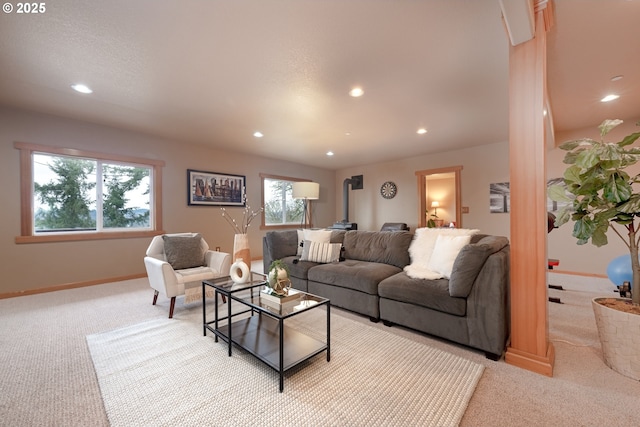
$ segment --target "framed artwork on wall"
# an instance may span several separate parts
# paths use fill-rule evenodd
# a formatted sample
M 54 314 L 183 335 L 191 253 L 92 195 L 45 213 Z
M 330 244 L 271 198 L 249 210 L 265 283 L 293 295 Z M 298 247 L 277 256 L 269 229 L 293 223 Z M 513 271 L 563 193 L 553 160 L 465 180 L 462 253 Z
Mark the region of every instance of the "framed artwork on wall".
M 500 183 L 490 183 L 490 213 L 510 213 L 510 182 L 502 182 Z M 547 197 L 547 212 L 556 212 L 563 208 L 568 203 L 554 201 Z M 547 180 L 547 189 L 553 185 L 559 184 L 564 185 L 564 178 L 555 178 Z
M 490 183 L 490 213 L 510 213 L 510 182 L 502 182 L 500 183 Z
M 213 172 L 200 171 L 188 169 L 187 174 L 188 198 L 188 205 L 213 206 L 235 206 L 244 207 L 246 202 L 246 176 Z

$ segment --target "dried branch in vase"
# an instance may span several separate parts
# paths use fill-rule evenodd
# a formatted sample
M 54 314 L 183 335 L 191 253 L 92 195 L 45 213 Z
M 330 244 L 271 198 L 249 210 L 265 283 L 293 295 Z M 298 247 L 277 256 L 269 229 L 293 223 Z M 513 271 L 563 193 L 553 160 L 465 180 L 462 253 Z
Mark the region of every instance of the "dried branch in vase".
M 227 212 L 225 208 L 221 208 L 223 218 L 231 225 L 233 229 L 236 234 L 247 234 L 249 228 L 251 223 L 256 217 L 262 213 L 264 209 L 261 208 L 253 212 L 248 204 L 246 206 L 243 210 L 243 214 L 241 222 L 239 223 L 232 217 Z

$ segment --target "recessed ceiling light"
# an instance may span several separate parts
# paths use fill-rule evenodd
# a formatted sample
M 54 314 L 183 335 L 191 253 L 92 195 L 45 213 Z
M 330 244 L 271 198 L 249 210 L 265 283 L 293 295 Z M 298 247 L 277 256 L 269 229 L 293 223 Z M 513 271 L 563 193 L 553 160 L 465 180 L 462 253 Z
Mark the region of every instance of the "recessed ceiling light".
M 602 102 L 609 102 L 615 100 L 619 98 L 619 95 L 614 94 L 610 94 L 599 100 Z
M 70 86 L 73 87 L 71 88 L 78 92 L 85 94 L 90 94 L 94 91 L 87 86 L 83 84 L 74 84 Z
M 257 131 L 255 132 L 254 132 L 253 136 L 257 138 L 260 138 L 264 136 L 261 132 Z
M 364 93 L 363 89 L 359 87 L 354 87 L 349 93 L 350 96 L 355 97 L 359 97 L 363 95 Z
M 350 136 L 352 134 L 349 132 L 345 132 L 346 137 L 347 136 Z
M 623 77 L 623 75 L 618 75 L 613 77 L 609 80 L 614 81 L 618 81 L 622 79 Z
M 426 132 L 428 131 L 424 128 L 421 128 L 417 130 L 417 134 L 421 134 L 420 135 L 428 133 Z
M 335 154 L 331 151 L 329 151 L 325 154 L 328 156 L 332 156 Z

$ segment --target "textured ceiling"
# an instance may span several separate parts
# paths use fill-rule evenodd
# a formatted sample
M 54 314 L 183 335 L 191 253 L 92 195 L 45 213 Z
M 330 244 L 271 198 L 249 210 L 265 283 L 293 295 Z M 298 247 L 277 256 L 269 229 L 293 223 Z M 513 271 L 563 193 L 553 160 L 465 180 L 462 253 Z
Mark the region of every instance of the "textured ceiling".
M 508 140 L 508 40 L 502 23 L 498 0 L 278 0 L 204 1 L 112 0 L 108 1 L 58 0 L 46 3 L 46 13 L 37 15 L 0 14 L 0 104 L 134 130 L 181 142 L 197 143 L 333 169 Z M 549 90 L 557 131 L 592 126 L 609 117 L 638 117 L 640 110 L 640 74 L 638 70 L 640 1 L 610 0 L 558 0 L 556 4 L 556 24 L 549 36 Z M 605 108 L 597 101 L 609 88 L 618 90 L 623 97 Z M 69 89 L 76 81 L 89 85 L 95 93 L 83 96 Z M 357 84 L 366 92 L 361 98 L 351 98 L 347 92 Z M 612 84 L 610 76 L 625 74 L 625 78 Z M 259 140 L 251 136 L 256 129 L 266 135 Z M 429 129 L 426 135 L 415 134 L 420 126 Z

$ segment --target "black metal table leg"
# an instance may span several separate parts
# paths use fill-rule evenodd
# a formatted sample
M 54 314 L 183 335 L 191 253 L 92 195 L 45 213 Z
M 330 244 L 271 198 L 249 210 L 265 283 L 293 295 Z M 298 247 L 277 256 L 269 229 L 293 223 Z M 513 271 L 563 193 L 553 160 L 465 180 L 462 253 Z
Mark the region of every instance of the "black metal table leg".
M 231 357 L 232 355 L 232 320 L 231 322 L 232 316 L 232 301 L 230 293 L 227 301 L 228 311 L 227 323 L 228 327 L 228 356 Z
M 206 336 L 206 330 L 207 332 L 206 323 L 206 315 L 205 296 L 205 284 L 206 283 L 202 282 L 202 296 L 203 310 L 202 308 L 203 314 L 203 336 Z
M 218 305 L 218 299 L 219 293 L 217 289 L 215 291 L 214 306 L 215 304 L 214 311 L 215 315 L 214 330 L 217 331 L 219 326 L 218 323 L 219 316 Z M 218 335 L 219 334 L 215 333 L 215 337 L 214 342 L 218 342 Z
M 279 391 L 283 393 L 284 381 L 284 344 L 283 346 L 284 338 L 284 320 L 280 318 L 279 323 L 279 335 L 280 333 L 279 342 Z

